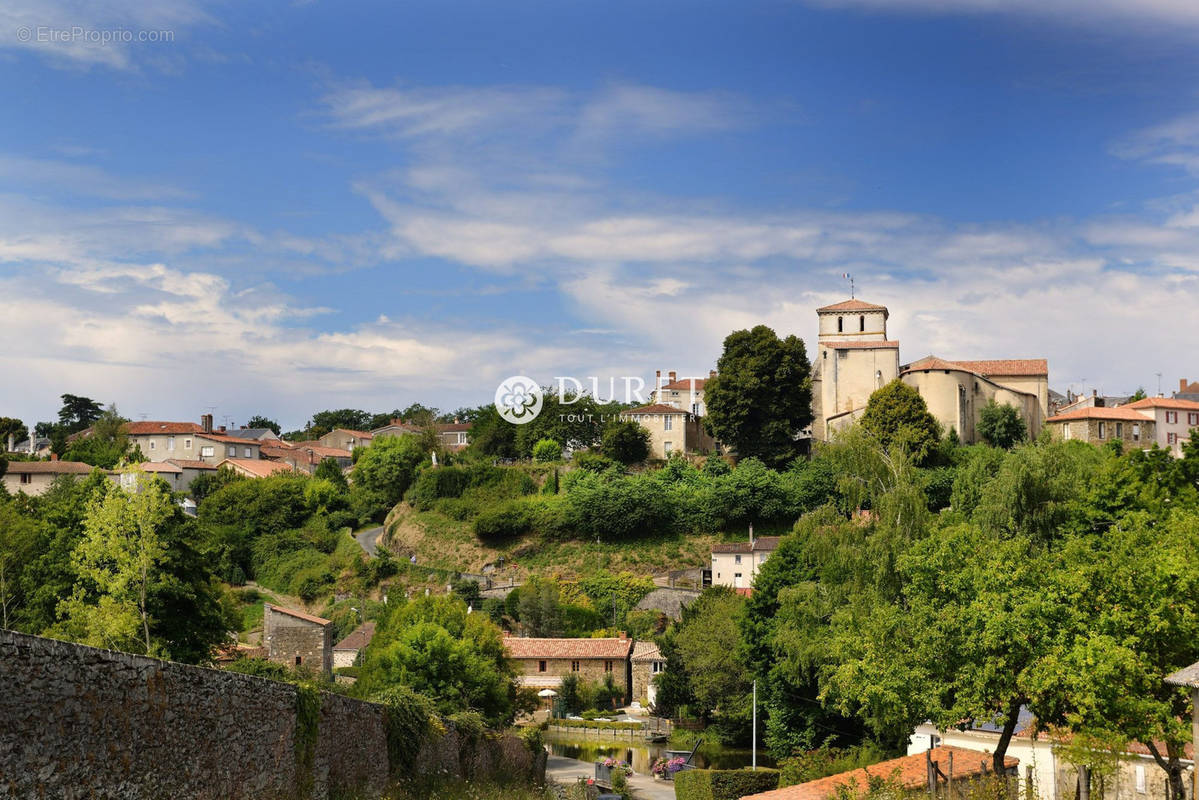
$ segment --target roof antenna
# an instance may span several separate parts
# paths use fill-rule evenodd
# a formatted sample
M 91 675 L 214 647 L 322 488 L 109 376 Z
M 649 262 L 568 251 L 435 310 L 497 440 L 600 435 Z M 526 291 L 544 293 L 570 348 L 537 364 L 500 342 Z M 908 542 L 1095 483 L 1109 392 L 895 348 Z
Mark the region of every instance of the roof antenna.
M 854 279 L 850 273 L 846 272 L 847 273 L 843 273 L 843 279 L 849 280 L 851 299 L 854 299 L 855 295 L 854 286 Z

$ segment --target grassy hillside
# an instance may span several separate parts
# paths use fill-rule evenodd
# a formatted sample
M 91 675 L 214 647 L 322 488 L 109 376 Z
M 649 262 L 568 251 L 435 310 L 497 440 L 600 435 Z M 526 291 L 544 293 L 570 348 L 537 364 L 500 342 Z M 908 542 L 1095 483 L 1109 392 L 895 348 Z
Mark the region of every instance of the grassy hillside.
M 703 567 L 709 562 L 712 543 L 740 539 L 746 533 L 700 534 L 665 533 L 658 537 L 600 544 L 575 540 L 549 541 L 532 536 L 498 547 L 488 546 L 473 534 L 470 521 L 455 520 L 436 511 L 418 511 L 401 502 L 388 517 L 386 545 L 401 559 L 415 553 L 419 565 L 455 571 L 478 573 L 486 563 L 495 563 L 501 556 L 507 565 L 516 564 L 503 575 L 521 579 L 530 574 L 558 574 L 565 578 L 593 573 L 598 570 L 625 571 L 643 575 L 653 575 L 679 569 Z M 758 535 L 780 532 L 758 529 Z

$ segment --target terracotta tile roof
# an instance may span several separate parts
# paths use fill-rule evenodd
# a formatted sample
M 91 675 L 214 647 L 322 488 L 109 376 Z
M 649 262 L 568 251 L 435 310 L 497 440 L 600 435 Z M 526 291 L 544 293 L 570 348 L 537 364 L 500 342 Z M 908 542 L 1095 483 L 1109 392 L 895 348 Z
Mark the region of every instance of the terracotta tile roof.
M 706 378 L 696 378 L 694 379 L 685 379 L 672 381 L 668 383 L 663 384 L 662 388 L 671 390 L 688 391 L 692 389 L 692 382 L 696 391 L 703 391 L 707 380 Z
M 198 433 L 194 434 L 195 438 L 219 442 L 227 444 L 233 444 L 245 446 L 256 447 L 262 446 L 260 442 L 256 440 L 245 439 L 230 435 L 215 432 L 211 433 Z
M 189 434 L 200 433 L 203 429 L 199 424 L 190 422 L 139 421 L 125 424 L 125 432 L 129 435 Z
M 1148 397 L 1125 405 L 1122 407 L 1138 409 L 1157 408 L 1178 409 L 1192 411 L 1199 411 L 1199 402 L 1190 401 L 1184 399 L 1153 397 Z
M 954 758 L 954 778 L 975 776 L 991 768 L 991 754 L 954 746 L 942 746 L 933 749 L 927 754 L 923 752 L 881 762 L 862 768 L 783 788 L 745 796 L 741 800 L 824 800 L 833 796 L 838 787 L 856 785 L 864 790 L 870 775 L 888 779 L 894 778 L 907 790 L 916 790 L 928 787 L 927 757 L 936 762 L 942 772 L 948 772 L 948 758 L 952 751 Z M 1009 756 L 1004 759 L 1005 767 L 1010 769 L 1018 766 L 1019 760 Z
M 214 464 L 198 460 L 172 459 L 167 459 L 167 463 L 171 463 L 185 469 L 198 469 L 215 470 L 219 467 Z
M 319 458 L 324 458 L 328 457 L 350 459 L 353 455 L 351 451 L 317 444 L 305 444 L 294 448 L 289 451 L 292 455 L 310 453 Z
M 333 430 L 331 432 L 338 432 L 347 433 L 359 439 L 373 439 L 373 433 L 347 429 L 338 428 Z
M 816 309 L 818 313 L 833 312 L 874 311 L 886 311 L 887 307 L 869 303 L 856 299 L 851 299 L 822 307 Z
M 901 372 L 928 370 L 959 370 L 964 369 L 959 363 L 948 361 L 932 355 L 930 355 L 902 367 Z
M 1056 423 L 1087 419 L 1117 420 L 1139 422 L 1153 421 L 1151 417 L 1147 412 L 1131 408 L 1127 405 L 1113 408 L 1105 407 L 1086 407 L 1063 413 L 1045 420 L 1046 423 Z
M 94 467 L 85 463 L 68 461 L 13 461 L 8 464 L 6 474 L 52 474 L 56 475 L 69 474 L 90 474 Z M 110 472 L 105 469 L 100 472 Z
M 658 647 L 653 641 L 637 641 L 634 646 L 631 659 L 635 662 L 661 660 L 662 656 Z
M 753 587 L 734 587 L 733 590 L 736 594 L 746 597 L 751 597 L 753 592 Z
M 689 411 L 664 404 L 657 403 L 643 406 L 626 411 L 621 413 L 627 415 L 689 415 Z
M 144 472 L 173 473 L 178 474 L 183 472 L 182 468 L 177 465 L 167 462 L 144 462 L 136 466 Z
M 751 552 L 751 544 L 747 541 L 742 542 L 730 543 L 720 543 L 712 545 L 711 549 L 711 553 L 716 554 L 743 554 Z
M 333 647 L 333 650 L 347 650 L 358 651 L 364 649 L 371 641 L 375 633 L 376 623 L 372 621 L 365 621 L 340 642 Z
M 217 464 L 218 468 L 225 465 L 242 470 L 257 477 L 267 477 L 280 472 L 291 472 L 292 468 L 287 464 L 276 461 L 249 458 L 226 458 Z
M 268 604 L 272 612 L 284 614 L 295 618 L 322 625 L 329 625 L 332 621 L 299 611 L 269 604 Z
M 260 448 L 260 454 L 263 458 L 280 459 L 294 459 L 298 456 L 302 456 L 304 452 L 296 448 L 288 448 L 265 445 Z
M 899 341 L 865 340 L 867 341 L 850 340 L 845 341 L 832 341 L 827 343 L 827 347 L 834 350 L 851 349 L 898 349 L 899 345 Z
M 633 643 L 633 639 L 625 638 L 537 638 L 515 637 L 506 634 L 503 641 L 510 657 L 514 659 L 623 659 L 629 656 Z
M 461 432 L 470 431 L 472 427 L 472 423 L 467 422 L 465 423 L 440 423 L 435 426 L 438 432 Z
M 1046 359 L 1000 359 L 998 360 L 959 360 L 954 362 L 969 370 L 987 376 L 993 375 L 1012 376 L 1037 376 L 1048 375 L 1048 364 Z
M 754 539 L 753 548 L 754 551 L 774 551 L 779 545 L 782 537 L 776 536 L 765 536 Z

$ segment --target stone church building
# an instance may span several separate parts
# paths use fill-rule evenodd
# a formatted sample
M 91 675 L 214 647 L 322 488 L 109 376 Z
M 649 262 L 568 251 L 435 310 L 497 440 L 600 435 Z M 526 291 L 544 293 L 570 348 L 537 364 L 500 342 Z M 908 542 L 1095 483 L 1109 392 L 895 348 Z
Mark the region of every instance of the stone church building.
M 918 391 L 946 433 L 954 429 L 964 444 L 979 442 L 977 427 L 982 410 L 991 400 L 1015 407 L 1025 421 L 1031 437 L 1037 436 L 1049 411 L 1048 367 L 1046 359 L 948 360 L 930 356 L 908 364 L 901 364 L 898 341 L 887 338 L 888 308 L 854 299 L 816 309 L 819 321 L 818 345 L 812 357 L 813 439 L 829 440 L 837 431 L 859 420 L 873 392 L 897 378 Z

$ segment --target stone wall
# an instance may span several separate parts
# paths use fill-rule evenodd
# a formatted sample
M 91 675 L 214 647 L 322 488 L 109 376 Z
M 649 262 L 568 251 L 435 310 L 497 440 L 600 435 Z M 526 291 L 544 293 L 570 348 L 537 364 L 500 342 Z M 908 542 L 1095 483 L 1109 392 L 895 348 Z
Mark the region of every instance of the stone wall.
M 241 674 L 179 664 L 0 630 L 0 799 L 57 798 L 64 800 L 148 800 L 168 797 L 183 800 L 292 800 L 296 798 L 381 797 L 390 783 L 385 708 L 380 705 L 322 692 L 318 718 L 298 722 L 297 706 L 302 690 L 294 685 Z M 431 736 L 425 746 L 449 775 L 544 777 L 544 765 L 515 736 L 490 734 L 479 741 L 460 742 L 452 730 Z M 433 765 L 417 762 L 420 773 Z

